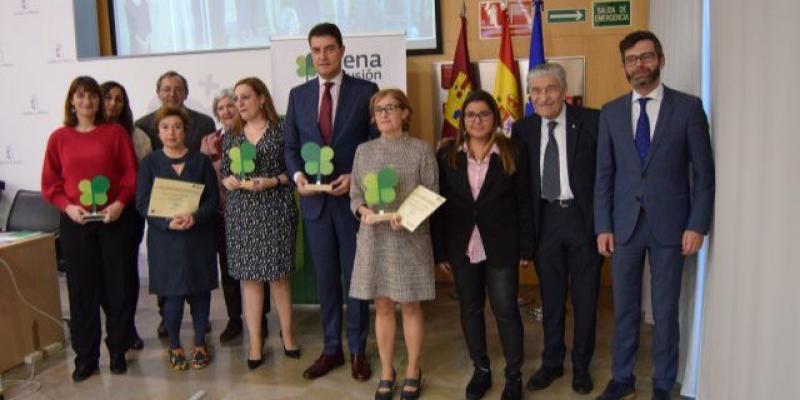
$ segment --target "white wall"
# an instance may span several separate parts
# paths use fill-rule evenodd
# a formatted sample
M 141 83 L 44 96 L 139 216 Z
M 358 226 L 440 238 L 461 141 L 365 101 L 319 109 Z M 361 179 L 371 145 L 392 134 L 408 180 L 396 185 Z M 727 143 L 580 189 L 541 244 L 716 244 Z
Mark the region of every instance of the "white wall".
M 797 97 L 800 92 L 800 54 L 798 50 L 800 2 L 793 0 L 748 1 L 744 0 L 711 0 L 712 97 L 714 101 L 711 117 L 717 170 L 715 222 L 711 251 L 705 308 L 704 334 L 698 392 L 698 400 L 799 399 L 800 357 L 800 273 L 796 251 L 800 234 L 800 143 L 797 125 Z
M 126 87 L 130 97 L 134 115 L 138 117 L 156 108 L 155 83 L 158 76 L 166 70 L 173 69 L 183 74 L 189 82 L 188 107 L 210 113 L 211 100 L 218 90 L 233 84 L 240 78 L 247 76 L 258 76 L 270 85 L 270 68 L 268 49 L 164 56 L 76 61 L 72 4 L 71 0 L 29 0 L 25 2 L 0 0 L 0 105 L 3 128 L 0 132 L 0 179 L 6 181 L 7 187 L 0 200 L 0 215 L 5 216 L 14 192 L 19 189 L 39 190 L 39 181 L 44 150 L 49 134 L 61 124 L 66 91 L 71 80 L 77 75 L 91 75 L 100 82 L 111 79 L 119 81 Z

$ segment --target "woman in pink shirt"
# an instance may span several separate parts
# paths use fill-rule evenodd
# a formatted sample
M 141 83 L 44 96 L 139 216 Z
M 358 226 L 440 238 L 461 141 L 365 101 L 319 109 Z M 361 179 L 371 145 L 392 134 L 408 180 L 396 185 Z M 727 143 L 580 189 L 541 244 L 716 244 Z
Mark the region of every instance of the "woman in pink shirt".
M 468 95 L 462 107 L 459 136 L 438 153 L 440 193 L 447 200 L 434 216 L 433 240 L 435 261 L 445 271 L 453 274 L 460 303 L 461 324 L 469 352 L 475 368 L 473 376 L 466 388 L 466 398 L 479 400 L 491 386 L 491 375 L 485 336 L 484 304 L 487 294 L 496 320 L 506 362 L 505 376 L 506 382 L 501 399 L 522 399 L 522 386 L 520 370 L 523 359 L 523 329 L 517 301 L 518 285 L 518 267 L 528 267 L 533 253 L 533 245 L 530 241 L 532 225 L 527 157 L 523 149 L 506 137 L 499 128 L 500 118 L 498 108 L 492 96 L 484 91 L 474 91 Z

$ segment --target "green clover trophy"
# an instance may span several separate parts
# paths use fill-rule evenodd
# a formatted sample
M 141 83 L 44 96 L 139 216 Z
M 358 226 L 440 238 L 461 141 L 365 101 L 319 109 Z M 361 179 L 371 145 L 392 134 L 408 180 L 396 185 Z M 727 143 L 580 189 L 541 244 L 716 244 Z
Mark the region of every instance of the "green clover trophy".
M 240 181 L 240 186 L 245 189 L 252 190 L 254 186 L 254 182 L 248 179 L 248 174 L 255 170 L 255 160 L 257 151 L 256 146 L 249 142 L 245 142 L 238 146 L 232 147 L 228 152 L 230 160 L 230 168 L 232 172 Z
M 80 193 L 80 203 L 86 207 L 91 207 L 92 211 L 88 214 L 84 214 L 82 220 L 85 222 L 101 222 L 105 220 L 105 214 L 97 212 L 98 206 L 102 206 L 108 203 L 108 191 L 110 188 L 110 182 L 108 178 L 102 175 L 97 175 L 90 180 L 86 179 L 79 181 L 78 186 Z
M 367 217 L 367 222 L 379 222 L 388 221 L 394 218 L 397 213 L 385 211 L 386 206 L 394 201 L 396 197 L 395 187 L 398 182 L 398 174 L 392 169 L 387 167 L 380 170 L 377 174 L 373 173 L 366 174 L 363 179 L 363 184 L 365 188 L 365 201 L 370 208 L 377 208 L 376 213 Z
M 333 172 L 333 167 L 332 160 L 334 156 L 334 150 L 329 146 L 320 147 L 317 143 L 312 142 L 308 142 L 301 147 L 301 156 L 305 163 L 304 170 L 307 175 L 316 177 L 315 183 L 306 185 L 305 188 L 308 190 L 320 192 L 332 192 L 332 184 L 322 184 L 323 176 L 330 176 Z

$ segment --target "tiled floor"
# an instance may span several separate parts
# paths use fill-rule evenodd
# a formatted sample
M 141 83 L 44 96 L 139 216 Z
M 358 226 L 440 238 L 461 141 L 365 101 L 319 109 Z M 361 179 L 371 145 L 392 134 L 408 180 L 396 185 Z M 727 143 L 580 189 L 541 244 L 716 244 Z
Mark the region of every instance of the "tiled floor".
M 295 328 L 304 354 L 299 361 L 284 357 L 278 335 L 277 315 L 273 312 L 269 320 L 271 334 L 268 340 L 266 360 L 262 367 L 254 371 L 248 371 L 245 365 L 247 339 L 241 339 L 229 346 L 220 346 L 218 336 L 227 321 L 221 290 L 214 291 L 212 302 L 212 332 L 209 337 L 210 349 L 214 358 L 210 368 L 197 371 L 177 372 L 166 366 L 165 344 L 154 335 L 158 320 L 155 300 L 143 287 L 137 317 L 137 326 L 145 341 L 145 350 L 128 353 L 129 369 L 127 374 L 118 376 L 109 374 L 107 351 L 102 350 L 100 373 L 77 385 L 71 381 L 73 353 L 69 350 L 48 358 L 36 373 L 35 380 L 42 385 L 36 392 L 23 397 L 31 400 L 112 399 L 371 399 L 377 383 L 379 366 L 373 330 L 368 345 L 374 377 L 368 383 L 351 380 L 349 366 L 341 367 L 325 377 L 312 381 L 302 379 L 302 372 L 320 353 L 322 344 L 318 310 L 308 306 L 296 307 L 295 312 Z M 451 297 L 452 285 L 442 284 L 437 287 L 437 300 L 425 305 L 426 333 L 422 365 L 424 372 L 423 399 L 459 399 L 464 397 L 464 388 L 471 375 L 472 369 L 460 330 L 457 301 Z M 566 374 L 545 391 L 526 392 L 526 399 L 592 399 L 600 393 L 610 376 L 611 292 L 605 288 L 601 293 L 596 351 L 591 371 L 597 388 L 590 396 L 577 395 L 570 389 L 571 377 L 569 359 L 565 363 Z M 523 371 L 525 381 L 539 367 L 542 344 L 542 330 L 528 306 L 523 308 L 525 332 L 525 363 Z M 650 378 L 652 365 L 648 348 L 651 341 L 651 329 L 643 325 L 641 342 L 643 347 L 637 368 L 639 399 L 650 398 Z M 503 384 L 501 351 L 492 317 L 486 322 L 495 385 L 485 399 L 499 399 Z M 30 370 L 24 365 L 4 375 L 4 381 L 26 377 Z M 187 310 L 183 326 L 184 345 L 190 345 L 191 325 Z M 396 359 L 398 370 L 404 367 L 405 353 L 402 342 L 398 342 Z M 33 388 L 29 386 L 12 389 L 11 399 Z M 533 297 L 535 288 L 527 287 L 522 292 L 525 297 Z M 62 278 L 62 298 L 66 308 L 66 289 Z

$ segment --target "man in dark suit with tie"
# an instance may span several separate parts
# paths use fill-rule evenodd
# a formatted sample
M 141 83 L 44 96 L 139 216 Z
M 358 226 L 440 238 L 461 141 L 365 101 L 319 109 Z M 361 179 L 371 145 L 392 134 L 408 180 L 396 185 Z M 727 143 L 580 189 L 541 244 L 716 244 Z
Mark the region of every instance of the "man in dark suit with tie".
M 649 31 L 637 31 L 625 36 L 619 47 L 625 73 L 633 91 L 604 105 L 600 115 L 595 193 L 595 224 L 598 252 L 611 258 L 614 293 L 613 377 L 599 400 L 627 399 L 635 395 L 634 368 L 638 351 L 642 276 L 645 256 L 649 259 L 651 267 L 651 298 L 655 323 L 652 349 L 654 368 L 652 400 L 669 399 L 677 374 L 679 332 L 678 311 L 684 259 L 698 251 L 710 226 L 714 201 L 715 173 L 707 120 L 700 99 L 664 86 L 660 80 L 660 71 L 666 63 L 659 39 Z
M 287 167 L 301 195 L 301 212 L 304 220 L 307 243 L 315 270 L 324 336 L 323 354 L 303 373 L 305 378 L 312 379 L 322 376 L 344 363 L 341 337 L 343 296 L 347 299 L 346 321 L 348 345 L 350 351 L 352 377 L 357 380 L 368 380 L 372 373 L 365 352 L 369 321 L 368 302 L 350 298 L 348 292 L 355 254 L 356 236 L 359 222 L 351 212 L 349 206 L 350 175 L 356 148 L 360 144 L 376 136 L 377 132 L 370 122 L 369 100 L 379 89 L 374 83 L 345 75 L 342 69 L 344 50 L 341 33 L 335 24 L 323 23 L 312 28 L 308 36 L 313 64 L 319 74 L 318 78 L 293 88 L 290 93 L 285 123 L 285 155 Z M 304 172 L 301 147 L 308 142 L 331 146 L 334 151 L 334 170 L 329 182 L 333 188 L 332 193 L 322 193 L 309 190 L 306 186 L 309 182 Z
M 530 71 L 528 77 L 529 95 L 536 113 L 516 123 L 511 136 L 526 147 L 530 158 L 530 171 L 533 206 L 533 235 L 531 239 L 535 245 L 534 261 L 538 276 L 543 308 L 544 348 L 541 367 L 529 380 L 526 387 L 530 390 L 545 389 L 557 378 L 562 376 L 566 348 L 564 340 L 567 292 L 571 289 L 574 318 L 574 328 L 572 358 L 573 374 L 572 387 L 577 393 L 588 394 L 594 386 L 588 369 L 594 352 L 597 300 L 603 259 L 596 251 L 593 221 L 593 207 L 598 111 L 564 104 L 567 91 L 566 71 L 559 64 L 543 63 Z
M 216 132 L 216 127 L 212 117 L 188 108 L 184 103 L 188 96 L 188 87 L 186 79 L 176 71 L 167 71 L 158 78 L 156 94 L 161 102 L 161 107 L 173 107 L 185 110 L 188 116 L 188 125 L 185 129 L 186 133 L 185 144 L 191 152 L 199 152 L 203 136 Z M 134 124 L 147 133 L 151 141 L 153 150 L 161 149 L 163 145 L 158 135 L 158 128 L 155 124 L 155 115 L 158 110 L 139 118 Z

